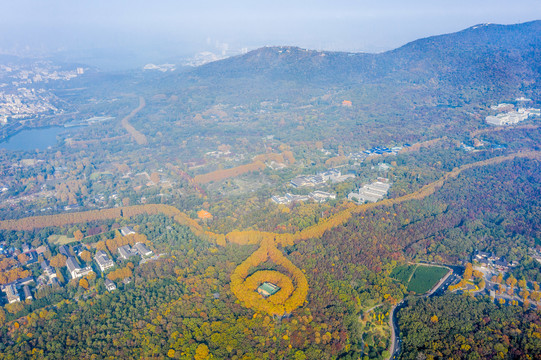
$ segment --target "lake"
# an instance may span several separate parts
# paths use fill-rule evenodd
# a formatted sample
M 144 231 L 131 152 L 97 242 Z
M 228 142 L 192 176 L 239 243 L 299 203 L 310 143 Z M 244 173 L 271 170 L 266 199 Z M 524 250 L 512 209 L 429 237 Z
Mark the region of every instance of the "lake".
M 64 127 L 54 126 L 52 127 L 48 127 L 28 129 L 24 129 L 8 138 L 0 143 L 0 148 L 15 151 L 31 151 L 37 149 L 44 150 L 51 146 L 55 146 L 57 143 L 57 135 L 66 130 Z

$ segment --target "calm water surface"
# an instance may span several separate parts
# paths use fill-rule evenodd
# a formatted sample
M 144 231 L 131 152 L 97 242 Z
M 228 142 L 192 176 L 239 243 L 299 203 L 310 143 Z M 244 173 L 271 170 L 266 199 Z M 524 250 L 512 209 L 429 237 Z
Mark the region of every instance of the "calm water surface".
M 43 127 L 45 128 L 25 129 L 11 136 L 0 143 L 0 148 L 15 151 L 31 151 L 36 149 L 43 150 L 48 148 L 57 144 L 57 135 L 66 129 L 62 127 Z

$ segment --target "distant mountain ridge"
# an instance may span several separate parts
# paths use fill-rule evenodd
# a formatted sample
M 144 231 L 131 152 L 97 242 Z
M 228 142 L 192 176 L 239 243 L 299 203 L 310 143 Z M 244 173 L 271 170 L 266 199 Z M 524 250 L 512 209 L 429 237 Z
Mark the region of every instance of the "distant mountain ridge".
M 306 50 L 296 47 L 285 46 L 260 48 L 246 54 L 207 64 L 193 70 L 193 76 L 216 79 L 264 77 L 270 80 L 290 80 L 306 83 L 335 85 L 379 81 L 393 77 L 395 81 L 422 82 L 434 79 L 456 86 L 478 86 L 485 82 L 488 86 L 517 84 L 517 82 L 538 83 L 540 78 L 541 50 L 541 20 L 512 25 L 483 24 L 474 26 L 458 32 L 419 39 L 393 50 L 377 54 Z

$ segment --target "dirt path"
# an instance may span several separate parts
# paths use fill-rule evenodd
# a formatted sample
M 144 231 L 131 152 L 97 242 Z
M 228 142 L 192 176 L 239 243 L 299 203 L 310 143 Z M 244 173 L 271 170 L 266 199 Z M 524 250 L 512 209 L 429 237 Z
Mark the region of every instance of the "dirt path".
M 121 124 L 125 129 L 139 145 L 146 145 L 148 141 L 147 142 L 146 136 L 135 129 L 129 122 L 137 113 L 145 107 L 146 103 L 144 98 L 141 95 L 139 98 L 139 106 L 131 112 L 125 117 L 121 120 Z
M 417 264 L 411 264 L 416 266 L 415 267 L 411 273 L 407 281 L 407 284 L 409 284 L 413 276 L 419 265 Z

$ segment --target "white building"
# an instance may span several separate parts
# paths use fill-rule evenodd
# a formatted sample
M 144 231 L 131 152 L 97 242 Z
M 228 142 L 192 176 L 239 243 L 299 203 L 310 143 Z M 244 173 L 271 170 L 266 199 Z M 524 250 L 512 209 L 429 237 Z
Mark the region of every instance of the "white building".
M 134 245 L 134 247 L 140 256 L 150 256 L 154 253 L 144 244 L 139 242 Z
M 20 297 L 16 287 L 15 284 L 10 284 L 4 287 L 4 292 L 6 293 L 8 301 L 10 304 L 15 302 L 19 302 L 20 301 Z
M 525 120 L 529 117 L 529 113 L 520 110 L 518 111 L 514 111 L 506 113 L 502 113 L 495 116 L 487 116 L 486 121 L 488 124 L 500 126 L 505 125 L 513 125 Z
M 66 261 L 66 265 L 70 274 L 73 280 L 74 279 L 79 278 L 87 275 L 92 272 L 93 272 L 92 268 L 90 267 L 81 268 L 78 264 L 75 258 L 74 258 L 70 256 Z
M 323 202 L 328 200 L 329 199 L 336 199 L 336 196 L 337 195 L 326 192 L 318 190 L 311 193 L 310 192 L 310 196 L 314 201 L 319 202 Z
M 114 282 L 109 279 L 105 279 L 105 286 L 107 290 L 107 291 L 111 292 L 115 290 L 116 290 L 116 286 Z
M 391 185 L 386 178 L 379 180 L 369 184 L 365 185 L 356 192 L 352 192 L 348 194 L 348 198 L 350 201 L 354 201 L 360 204 L 367 202 L 376 202 L 382 199 L 387 193 Z
M 307 186 L 308 187 L 313 187 L 322 185 L 326 184 L 327 181 L 331 181 L 333 183 L 338 183 L 343 182 L 349 179 L 355 178 L 355 175 L 349 174 L 342 175 L 340 171 L 336 169 L 330 169 L 330 170 L 314 175 L 306 175 L 298 176 L 290 181 L 291 185 L 296 188 Z
M 51 279 L 57 277 L 55 270 L 51 267 L 48 261 L 49 260 L 43 260 L 41 263 L 41 268 L 44 275 Z
M 108 269 L 114 267 L 114 263 L 109 257 L 105 251 L 101 250 L 98 250 L 94 258 L 99 267 L 102 272 L 104 272 Z
M 120 229 L 122 235 L 125 236 L 133 234 L 137 234 L 136 233 L 131 227 L 127 226 L 123 227 L 122 226 L 121 231 Z
M 119 247 L 118 250 L 120 257 L 126 260 L 133 256 L 134 256 L 138 255 L 136 253 L 132 251 L 131 247 L 129 245 L 126 245 Z

